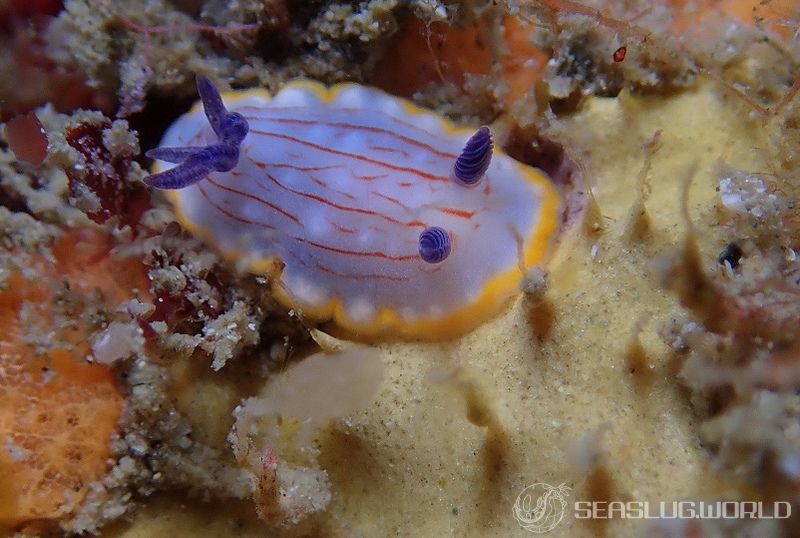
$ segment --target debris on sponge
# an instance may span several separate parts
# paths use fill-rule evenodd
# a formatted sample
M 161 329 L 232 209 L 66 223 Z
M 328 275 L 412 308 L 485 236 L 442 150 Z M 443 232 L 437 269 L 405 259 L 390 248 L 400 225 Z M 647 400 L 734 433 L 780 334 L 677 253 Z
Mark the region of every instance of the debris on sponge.
M 297 523 L 308 515 L 325 508 L 331 499 L 326 472 L 318 467 L 313 440 L 314 432 L 333 420 L 344 418 L 372 403 L 383 378 L 383 366 L 380 356 L 368 347 L 352 346 L 334 353 L 317 352 L 289 369 L 281 378 L 267 385 L 261 395 L 246 399 L 234 412 L 236 420 L 229 437 L 237 461 L 253 474 L 255 500 L 261 517 L 281 525 Z

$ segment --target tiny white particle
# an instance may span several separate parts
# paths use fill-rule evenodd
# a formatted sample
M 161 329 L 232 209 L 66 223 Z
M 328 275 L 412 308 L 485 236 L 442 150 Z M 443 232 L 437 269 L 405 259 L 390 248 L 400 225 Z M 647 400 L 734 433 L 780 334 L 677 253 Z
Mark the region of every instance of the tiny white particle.
M 593 244 L 591 248 L 591 258 L 594 259 L 595 259 L 598 253 L 599 248 L 597 244 Z
M 111 364 L 116 361 L 130 356 L 137 351 L 142 343 L 139 328 L 137 325 L 115 322 L 111 322 L 102 333 L 95 341 L 92 346 L 93 356 L 87 356 L 87 362 L 91 362 L 96 361 L 102 364 Z

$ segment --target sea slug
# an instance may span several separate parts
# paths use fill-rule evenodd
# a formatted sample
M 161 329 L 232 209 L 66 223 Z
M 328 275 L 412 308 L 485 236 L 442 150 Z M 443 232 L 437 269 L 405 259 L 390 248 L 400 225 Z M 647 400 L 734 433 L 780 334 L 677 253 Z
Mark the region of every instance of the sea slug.
M 354 337 L 447 338 L 464 332 L 493 315 L 518 291 L 523 269 L 543 262 L 557 229 L 559 197 L 550 180 L 538 170 L 516 161 L 494 146 L 489 128 L 460 129 L 441 116 L 373 88 L 345 83 L 330 87 L 304 80 L 290 82 L 274 97 L 259 89 L 227 93 L 221 98 L 207 78 L 197 77 L 205 113 L 199 102 L 168 129 L 159 148 L 147 153 L 158 159 L 147 183 L 167 190 L 181 224 L 204 238 L 229 259 L 245 262 L 250 270 L 259 273 L 274 271 L 276 259 L 283 263 L 274 292 L 284 304 L 300 309 L 307 318 L 333 321 Z

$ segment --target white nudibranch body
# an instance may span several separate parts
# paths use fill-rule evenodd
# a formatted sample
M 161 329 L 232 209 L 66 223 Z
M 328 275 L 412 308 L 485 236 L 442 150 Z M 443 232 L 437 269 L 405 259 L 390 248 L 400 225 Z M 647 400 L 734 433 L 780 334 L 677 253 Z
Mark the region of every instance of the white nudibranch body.
M 357 336 L 449 337 L 469 329 L 495 313 L 519 288 L 521 259 L 527 267 L 542 263 L 556 233 L 559 197 L 547 176 L 494 148 L 490 165 L 476 188 L 466 188 L 451 178 L 455 161 L 475 130 L 456 128 L 443 117 L 376 89 L 354 84 L 327 87 L 307 81 L 295 81 L 272 97 L 260 89 L 222 94 L 226 109 L 244 116 L 250 131 L 241 143 L 238 164 L 230 171 L 209 173 L 202 181 L 169 192 L 181 223 L 213 244 L 225 257 L 246 261 L 253 272 L 264 272 L 277 257 L 285 264 L 276 292 L 282 300 L 311 318 L 330 319 Z M 211 146 L 217 139 L 199 104 L 169 127 L 161 146 Z M 447 257 L 431 264 L 420 258 L 420 235 L 431 226 L 447 231 Z M 175 165 L 158 160 L 155 171 L 164 171 Z

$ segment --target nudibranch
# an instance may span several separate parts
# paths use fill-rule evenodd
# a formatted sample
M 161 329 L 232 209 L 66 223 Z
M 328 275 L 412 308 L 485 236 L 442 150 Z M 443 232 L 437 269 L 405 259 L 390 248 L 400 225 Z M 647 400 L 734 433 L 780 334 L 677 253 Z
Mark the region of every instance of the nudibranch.
M 471 129 L 457 128 L 447 119 L 376 89 L 355 84 L 324 85 L 306 80 L 292 81 L 273 97 L 263 90 L 234 91 L 220 96 L 209 80 L 197 77 L 201 101 L 169 127 L 159 148 L 147 153 L 156 159 L 153 174 L 144 181 L 167 192 L 181 224 L 216 247 L 226 258 L 243 263 L 254 273 L 272 273 L 275 294 L 283 304 L 300 310 L 306 318 L 333 322 L 356 338 L 391 337 L 437 339 L 460 335 L 492 316 L 517 293 L 524 269 L 543 263 L 556 235 L 560 201 L 556 190 L 545 174 L 511 158 L 494 145 L 489 128 Z

